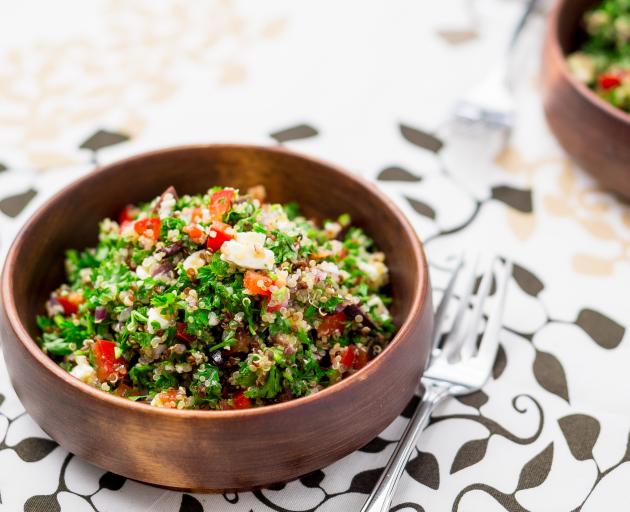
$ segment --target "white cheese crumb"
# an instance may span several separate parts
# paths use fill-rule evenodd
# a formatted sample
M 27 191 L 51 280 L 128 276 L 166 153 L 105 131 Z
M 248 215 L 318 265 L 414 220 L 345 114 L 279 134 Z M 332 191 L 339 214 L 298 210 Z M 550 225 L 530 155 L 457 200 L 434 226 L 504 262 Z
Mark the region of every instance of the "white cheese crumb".
M 263 247 L 267 237 L 263 233 L 251 232 L 242 232 L 236 234 L 235 239 L 227 241 L 221 246 L 222 259 L 243 268 L 256 269 L 271 269 L 275 263 L 274 253 L 270 250 Z
M 159 329 L 165 329 L 170 326 L 173 322 L 171 316 L 163 313 L 161 308 L 149 308 L 148 313 L 147 331 L 152 334 L 157 330 L 153 327 L 153 322 L 157 322 L 159 325 Z
M 96 371 L 91 366 L 88 361 L 86 356 L 76 356 L 77 364 L 69 373 L 83 382 L 89 384 L 94 384 L 97 382 Z

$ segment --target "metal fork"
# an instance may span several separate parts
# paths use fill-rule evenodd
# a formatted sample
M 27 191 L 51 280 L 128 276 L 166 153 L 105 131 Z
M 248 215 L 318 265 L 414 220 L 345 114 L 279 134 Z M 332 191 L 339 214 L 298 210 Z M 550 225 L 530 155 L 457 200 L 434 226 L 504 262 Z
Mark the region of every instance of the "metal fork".
M 453 114 L 453 120 L 468 127 L 475 126 L 481 126 L 491 129 L 510 130 L 514 123 L 515 103 L 509 78 L 510 62 L 519 37 L 536 7 L 538 0 L 527 0 L 526 6 L 513 30 L 506 53 L 502 60 L 490 70 L 485 79 L 476 86 L 456 104 Z
M 512 272 L 512 262 L 506 261 L 502 266 L 502 271 L 498 277 L 495 303 L 487 319 L 484 332 L 478 347 L 477 341 L 483 315 L 483 305 L 490 292 L 494 269 L 499 258 L 492 258 L 483 275 L 471 311 L 469 305 L 473 296 L 478 259 L 468 268 L 463 279 L 464 285 L 451 329 L 444 342 L 440 345 L 448 307 L 455 296 L 455 283 L 464 265 L 461 257 L 445 290 L 435 315 L 432 349 L 428 364 L 421 381 L 425 391 L 421 402 L 415 411 L 374 489 L 360 512 L 388 512 L 398 482 L 416 445 L 418 436 L 427 424 L 434 408 L 449 396 L 465 395 L 479 390 L 487 380 L 493 367 L 499 343 L 499 332 L 501 327 L 508 280 Z

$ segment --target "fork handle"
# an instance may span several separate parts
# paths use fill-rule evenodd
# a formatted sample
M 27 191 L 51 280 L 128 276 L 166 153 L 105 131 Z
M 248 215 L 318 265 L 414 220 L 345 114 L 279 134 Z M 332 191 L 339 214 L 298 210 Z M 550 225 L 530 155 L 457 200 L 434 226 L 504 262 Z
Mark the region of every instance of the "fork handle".
M 416 445 L 420 432 L 425 428 L 434 409 L 449 395 L 447 387 L 432 384 L 428 384 L 420 404 L 416 408 L 403 433 L 401 438 L 373 490 L 360 512 L 388 512 L 397 484 Z

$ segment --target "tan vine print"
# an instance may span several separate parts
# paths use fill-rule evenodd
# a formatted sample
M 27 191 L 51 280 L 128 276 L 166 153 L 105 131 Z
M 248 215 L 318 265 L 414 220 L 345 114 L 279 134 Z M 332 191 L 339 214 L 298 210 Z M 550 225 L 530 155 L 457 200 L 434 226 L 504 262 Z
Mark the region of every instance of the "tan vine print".
M 630 206 L 613 195 L 590 183 L 583 183 L 577 179 L 575 168 L 571 161 L 563 157 L 553 157 L 527 162 L 517 150 L 508 146 L 497 155 L 494 163 L 507 172 L 526 174 L 531 181 L 537 172 L 549 172 L 549 166 L 560 168 L 555 192 L 546 194 L 542 199 L 542 205 L 547 213 L 556 217 L 564 217 L 578 223 L 584 231 L 596 241 L 616 244 L 617 249 L 615 255 L 608 257 L 589 252 L 577 252 L 572 256 L 572 267 L 578 273 L 595 276 L 608 276 L 614 273 L 616 264 L 622 262 L 630 263 Z M 534 232 L 535 215 L 509 211 L 508 222 L 517 237 L 522 240 L 528 238 Z
M 277 37 L 283 32 L 285 21 L 277 18 L 255 23 L 241 16 L 230 0 L 194 3 L 166 2 L 129 2 L 111 0 L 104 15 L 102 31 L 93 37 L 68 39 L 60 42 L 40 42 L 29 46 L 0 51 L 0 92 L 0 126 L 0 147 L 13 148 L 26 156 L 25 164 L 39 169 L 70 164 L 77 161 L 76 149 L 89 133 L 100 127 L 118 130 L 133 136 L 142 132 L 146 125 L 145 113 L 149 108 L 170 98 L 185 82 L 188 72 L 206 73 L 206 79 L 218 85 L 231 86 L 247 80 L 247 69 L 242 60 L 244 53 L 259 42 Z

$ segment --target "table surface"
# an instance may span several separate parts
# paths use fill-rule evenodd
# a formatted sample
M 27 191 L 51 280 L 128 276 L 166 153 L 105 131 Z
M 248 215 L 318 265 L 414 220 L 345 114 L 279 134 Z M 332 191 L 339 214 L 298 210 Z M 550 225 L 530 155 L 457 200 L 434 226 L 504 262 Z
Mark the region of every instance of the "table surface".
M 547 128 L 541 108 L 538 65 L 544 20 L 539 14 L 528 27 L 516 51 L 518 122 L 507 145 L 497 137 L 455 133 L 443 128 L 455 99 L 483 77 L 501 56 L 511 26 L 524 5 L 516 0 L 429 2 L 294 1 L 258 2 L 232 1 L 186 2 L 65 1 L 50 3 L 27 1 L 12 4 L 0 21 L 0 254 L 4 254 L 17 229 L 39 204 L 66 183 L 94 167 L 145 150 L 176 144 L 227 141 L 283 145 L 336 163 L 377 182 L 410 218 L 425 243 L 437 295 L 445 280 L 448 258 L 466 249 L 493 252 L 515 260 L 498 361 L 484 391 L 442 405 L 421 438 L 395 496 L 393 511 L 602 511 L 627 500 L 630 474 L 628 344 L 625 326 L 630 268 L 630 208 L 605 192 L 563 155 Z M 148 486 L 99 470 L 52 442 L 24 411 L 9 382 L 0 355 L 0 511 L 330 511 L 359 510 L 407 421 L 404 413 L 367 446 L 332 465 L 293 482 L 257 492 L 189 495 Z

